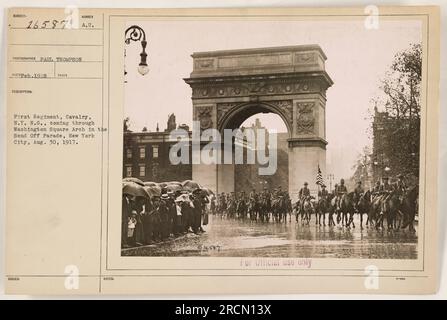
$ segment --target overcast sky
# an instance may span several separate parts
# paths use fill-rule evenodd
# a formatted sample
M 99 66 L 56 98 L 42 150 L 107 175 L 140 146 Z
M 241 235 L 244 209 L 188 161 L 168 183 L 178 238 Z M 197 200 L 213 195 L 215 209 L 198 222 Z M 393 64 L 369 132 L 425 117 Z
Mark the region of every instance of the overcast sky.
M 192 68 L 192 59 L 190 55 L 194 52 L 233 49 L 311 44 L 319 44 L 327 56 L 326 70 L 335 83 L 327 92 L 326 118 L 329 162 L 333 152 L 342 150 L 346 163 L 342 171 L 348 175 L 357 156 L 364 146 L 370 143 L 366 131 L 369 125 L 368 112 L 371 98 L 379 93 L 378 88 L 379 80 L 390 66 L 396 52 L 408 48 L 411 43 L 421 42 L 421 23 L 417 21 L 386 21 L 381 18 L 379 30 L 365 29 L 363 20 L 353 21 L 147 21 L 131 21 L 128 25 L 137 24 L 146 31 L 148 43 L 147 47 L 149 71 L 148 75 L 142 76 L 136 71 L 142 46 L 136 43 L 126 46 L 126 64 L 125 115 L 130 117 L 132 131 L 140 131 L 144 126 L 154 132 L 158 121 L 161 130 L 165 130 L 168 113 L 175 113 L 178 123 L 192 124 L 191 88 L 182 79 L 189 77 Z M 270 128 L 280 129 L 285 127 L 278 117 L 268 117 L 262 116 L 263 124 Z

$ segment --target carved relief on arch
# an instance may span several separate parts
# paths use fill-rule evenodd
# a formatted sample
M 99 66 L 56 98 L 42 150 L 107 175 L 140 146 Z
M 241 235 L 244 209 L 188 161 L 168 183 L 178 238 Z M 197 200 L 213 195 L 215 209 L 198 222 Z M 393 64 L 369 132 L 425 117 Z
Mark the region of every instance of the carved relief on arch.
M 282 114 L 286 122 L 287 120 L 287 127 L 291 129 L 293 126 L 292 127 L 293 119 L 293 105 L 292 100 L 279 100 L 275 101 L 271 101 L 267 102 L 269 104 L 275 106 L 276 109 L 278 109 L 278 112 Z
M 208 99 L 212 98 L 235 97 L 251 96 L 255 95 L 264 96 L 271 96 L 281 94 L 294 94 L 314 92 L 318 91 L 319 87 L 316 81 L 312 81 L 308 80 L 306 81 L 291 79 L 292 80 L 287 80 L 271 82 L 267 81 L 253 81 L 245 83 L 241 83 L 237 82 L 233 83 L 226 83 L 218 85 L 207 84 L 195 86 L 192 89 L 192 97 L 196 99 Z
M 315 134 L 315 119 L 314 110 L 315 102 L 297 102 L 296 130 L 297 134 Z
M 195 115 L 194 119 L 200 121 L 200 129 L 203 130 L 213 128 L 213 123 L 214 125 L 213 118 L 213 107 L 211 106 L 196 106 L 195 108 L 194 106 Z
M 241 105 L 241 103 L 221 103 L 217 104 L 217 124 L 219 128 L 221 126 L 221 122 L 223 118 L 223 116 L 231 110 L 239 105 Z

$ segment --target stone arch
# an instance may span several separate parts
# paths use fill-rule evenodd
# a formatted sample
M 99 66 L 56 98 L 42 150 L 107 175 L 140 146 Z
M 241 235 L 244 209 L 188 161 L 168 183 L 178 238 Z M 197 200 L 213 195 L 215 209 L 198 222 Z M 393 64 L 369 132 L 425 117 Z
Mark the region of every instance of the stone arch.
M 229 109 L 220 109 L 218 104 L 218 114 L 217 129 L 222 133 L 224 129 L 234 129 L 239 128 L 244 121 L 255 114 L 262 113 L 272 113 L 278 115 L 283 121 L 286 126 L 290 138 L 292 137 L 293 127 L 292 120 L 293 122 L 293 110 L 292 101 L 278 101 L 274 102 L 246 102 L 235 104 Z M 222 114 L 219 118 L 219 109 Z
M 200 122 L 200 130 L 214 128 L 222 132 L 224 128 L 237 128 L 248 117 L 260 112 L 272 112 L 283 118 L 289 133 L 288 145 L 289 167 L 289 191 L 295 200 L 304 181 L 314 181 L 318 168 L 325 174 L 326 166 L 326 91 L 333 83 L 325 69 L 326 55 L 319 45 L 298 45 L 293 46 L 200 52 L 193 53 L 193 69 L 189 78 L 183 79 L 192 89 L 193 119 Z M 226 165 L 193 164 L 193 178 L 205 186 L 218 192 L 232 192 L 231 179 L 231 166 L 221 172 Z

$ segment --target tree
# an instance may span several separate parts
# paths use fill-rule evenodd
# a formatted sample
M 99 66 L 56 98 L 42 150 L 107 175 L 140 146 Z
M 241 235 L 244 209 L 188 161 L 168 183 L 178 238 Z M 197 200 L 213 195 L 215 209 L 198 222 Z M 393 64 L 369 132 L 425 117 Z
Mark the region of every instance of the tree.
M 354 173 L 349 180 L 347 184 L 348 184 L 349 188 L 354 188 L 358 181 L 362 181 L 363 186 L 367 188 L 371 187 L 373 182 L 372 180 L 372 176 L 370 171 L 371 167 L 371 151 L 369 147 L 365 146 L 362 151 L 362 153 L 359 153 L 356 161 L 352 168 L 354 171 Z
M 381 122 L 374 121 L 373 126 L 379 126 L 380 130 L 373 128 L 373 139 L 381 139 L 373 144 L 381 147 L 375 147 L 373 151 L 373 157 L 380 160 L 382 167 L 387 166 L 391 169 L 390 174 L 401 174 L 419 176 L 419 155 L 420 133 L 420 114 L 421 110 L 420 101 L 420 93 L 422 74 L 422 49 L 421 44 L 412 44 L 409 48 L 396 54 L 388 72 L 380 82 L 380 87 L 382 94 L 374 99 L 375 108 L 381 105 Z M 378 114 L 376 109 L 375 114 Z

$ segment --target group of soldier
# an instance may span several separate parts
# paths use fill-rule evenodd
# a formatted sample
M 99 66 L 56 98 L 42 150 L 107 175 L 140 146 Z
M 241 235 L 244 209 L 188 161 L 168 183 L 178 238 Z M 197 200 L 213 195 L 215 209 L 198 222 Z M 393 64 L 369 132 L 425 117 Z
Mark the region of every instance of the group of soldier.
M 253 189 L 250 193 L 240 192 L 222 193 L 210 196 L 198 189 L 191 192 L 185 190 L 174 192 L 163 190 L 161 195 L 145 198 L 124 194 L 122 200 L 122 248 L 152 244 L 172 237 L 176 237 L 190 232 L 198 234 L 204 232 L 202 226 L 208 223 L 208 211 L 232 217 L 244 218 L 248 216 L 255 219 L 259 217 L 263 221 L 268 221 L 271 213 L 273 219 L 279 221 L 295 209 L 297 217 L 302 214 L 304 205 L 316 198 L 312 196 L 307 181 L 298 193 L 298 200 L 294 207 L 288 192 L 282 190 L 280 186 L 272 190 L 264 188 L 260 193 Z M 321 183 L 316 203 L 327 200 L 327 203 L 333 203 L 333 212 L 340 211 L 341 199 L 349 193 L 353 201 L 354 211 L 357 211 L 356 205 L 361 197 L 367 195 L 369 204 L 375 202 L 386 203 L 386 199 L 392 195 L 402 196 L 408 191 L 403 175 L 398 175 L 396 183 L 390 183 L 389 178 L 384 177 L 369 190 L 365 190 L 361 181 L 358 181 L 353 191 L 349 192 L 344 180 L 341 179 L 332 192 L 328 191 L 325 185 Z
M 377 197 L 381 197 L 385 199 L 392 193 L 390 192 L 395 192 L 399 195 L 403 195 L 407 190 L 407 186 L 403 175 L 398 175 L 396 183 L 390 183 L 389 177 L 382 177 L 382 179 L 376 181 L 375 185 L 371 188 L 370 192 L 371 196 L 371 201 Z M 348 192 L 344 179 L 341 179 L 339 184 L 335 185 L 332 195 L 332 198 L 335 198 L 335 204 L 339 210 L 341 197 Z M 362 184 L 362 181 L 358 181 L 353 191 L 354 200 L 354 204 L 356 204 L 360 198 L 366 191 Z M 299 198 L 302 203 L 305 198 L 310 196 L 310 191 L 307 187 L 307 182 L 305 182 L 304 187 L 300 189 L 299 194 Z M 321 184 L 321 189 L 318 193 L 318 198 L 322 199 L 330 197 L 331 195 L 326 188 L 325 184 Z
M 221 193 L 217 196 L 217 204 L 212 206 L 212 212 L 225 213 L 229 216 L 235 216 L 241 208 L 247 210 L 251 203 L 274 203 L 276 199 L 282 198 L 291 200 L 288 191 L 282 191 L 280 186 L 272 191 L 266 188 L 262 192 L 257 192 L 254 189 L 248 194 L 243 191 L 239 192 Z M 371 196 L 370 202 L 379 197 L 384 200 L 389 196 L 391 192 L 396 192 L 401 195 L 405 194 L 407 187 L 403 175 L 398 175 L 396 183 L 390 183 L 389 177 L 384 177 L 376 182 L 374 186 L 368 191 Z M 324 184 L 321 184 L 318 193 L 318 199 L 334 199 L 335 209 L 339 211 L 341 199 L 344 195 L 349 193 L 346 185 L 343 178 L 335 186 L 331 193 Z M 295 207 L 297 215 L 302 211 L 306 199 L 315 198 L 311 195 L 311 191 L 308 186 L 308 182 L 304 182 L 303 186 L 299 191 L 298 196 L 298 200 Z M 362 181 L 358 181 L 353 191 L 354 208 L 361 197 L 366 191 L 362 184 Z
M 150 198 L 137 197 L 123 193 L 122 200 L 122 230 L 121 247 L 125 248 L 151 244 L 182 235 L 190 232 L 198 234 L 204 232 L 202 225 L 207 225 L 206 207 L 209 201 L 208 198 L 199 188 L 192 192 L 184 191 L 174 192 L 163 190 L 161 196 L 154 196 Z
M 249 194 L 244 191 L 227 193 L 223 192 L 218 195 L 216 201 L 216 205 L 211 206 L 213 213 L 225 214 L 230 217 L 245 217 L 254 210 L 259 211 L 261 204 L 269 204 L 269 206 L 277 200 L 282 199 L 286 202 L 290 201 L 289 193 L 282 190 L 281 185 L 275 189 L 271 190 L 266 187 L 261 192 L 257 192 L 254 188 Z

